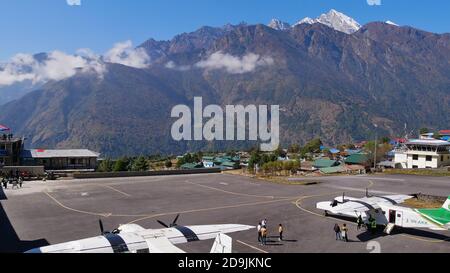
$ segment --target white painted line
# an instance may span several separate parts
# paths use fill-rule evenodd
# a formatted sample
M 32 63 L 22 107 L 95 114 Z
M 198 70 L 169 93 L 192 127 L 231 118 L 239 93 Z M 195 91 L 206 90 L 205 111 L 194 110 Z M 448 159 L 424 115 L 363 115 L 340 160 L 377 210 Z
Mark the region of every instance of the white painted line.
M 266 251 L 251 245 L 246 243 L 239 240 L 237 240 L 237 242 L 253 249 L 263 253 L 270 253 Z

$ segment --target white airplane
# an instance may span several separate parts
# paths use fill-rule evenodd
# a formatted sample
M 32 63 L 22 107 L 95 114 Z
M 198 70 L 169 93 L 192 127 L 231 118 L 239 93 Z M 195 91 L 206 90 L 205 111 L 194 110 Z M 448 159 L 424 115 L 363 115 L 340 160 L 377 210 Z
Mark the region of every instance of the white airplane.
M 374 218 L 378 225 L 384 225 L 388 228 L 384 231 L 389 234 L 395 226 L 407 228 L 425 228 L 433 230 L 450 230 L 450 196 L 446 201 L 442 207 L 437 209 L 415 209 L 399 206 L 397 205 L 415 197 L 410 195 L 399 195 L 377 196 L 368 197 L 360 198 L 347 197 L 344 195 L 336 198 L 332 201 L 322 202 L 317 203 L 316 208 L 325 211 L 325 215 L 329 214 L 357 218 L 361 216 L 366 225 L 369 221 L 370 217 Z
M 225 234 L 254 229 L 254 226 L 234 224 L 214 225 L 180 226 L 176 224 L 179 216 L 178 214 L 170 226 L 158 220 L 165 228 L 161 229 L 145 229 L 138 225 L 134 224 L 121 225 L 119 228 L 109 232 L 104 232 L 102 221 L 99 220 L 101 236 L 33 249 L 25 253 L 184 253 L 184 251 L 174 245 L 203 240 L 216 239 L 210 253 L 231 253 L 232 249 L 232 241 L 230 237 Z

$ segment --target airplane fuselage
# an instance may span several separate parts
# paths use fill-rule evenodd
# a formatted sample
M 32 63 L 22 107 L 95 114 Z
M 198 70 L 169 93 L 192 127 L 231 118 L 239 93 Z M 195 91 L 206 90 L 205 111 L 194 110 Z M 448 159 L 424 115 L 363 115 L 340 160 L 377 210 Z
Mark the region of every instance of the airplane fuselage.
M 133 224 L 120 226 L 117 233 L 106 233 L 100 236 L 38 248 L 28 251 L 28 253 L 141 253 L 164 252 L 164 249 L 152 249 L 147 242 L 147 240 L 168 240 L 172 245 L 202 240 L 214 239 L 220 234 L 224 234 L 251 229 L 252 226 L 230 224 L 221 225 L 185 226 L 176 226 L 168 228 L 158 229 L 144 229 L 138 225 Z
M 377 225 L 383 225 L 394 224 L 395 226 L 407 228 L 426 228 L 434 230 L 447 230 L 441 226 L 427 219 L 414 209 L 392 204 L 380 203 L 378 208 L 370 208 L 369 205 L 366 213 L 350 212 L 352 211 L 345 212 L 333 213 L 330 202 L 321 202 L 317 204 L 317 208 L 325 211 L 328 213 L 353 218 L 362 217 L 364 223 L 368 224 L 370 217 L 375 218 Z M 355 202 L 362 203 L 360 198 L 345 197 L 344 202 L 341 196 L 334 200 L 340 203 L 351 202 Z

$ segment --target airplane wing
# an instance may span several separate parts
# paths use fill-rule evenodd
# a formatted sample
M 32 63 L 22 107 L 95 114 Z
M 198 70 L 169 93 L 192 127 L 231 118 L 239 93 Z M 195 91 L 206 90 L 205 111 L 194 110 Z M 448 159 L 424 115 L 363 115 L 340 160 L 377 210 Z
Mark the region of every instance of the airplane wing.
M 381 203 L 386 203 L 394 205 L 402 203 L 409 199 L 414 198 L 414 196 L 408 195 L 388 195 L 384 196 L 377 196 L 365 198 L 362 199 L 371 199 L 372 202 Z
M 333 207 L 331 202 L 321 202 L 317 204 L 317 208 L 320 209 L 328 211 L 334 214 L 342 214 L 355 213 L 359 214 L 374 210 L 379 208 L 379 206 L 375 204 L 369 204 L 369 203 L 358 200 L 350 200 L 352 201 L 347 201 L 344 203 L 337 204 L 337 205 Z
M 150 254 L 151 253 L 185 253 L 184 251 L 178 248 L 171 243 L 168 238 L 164 237 L 155 237 L 151 238 L 147 238 L 145 239 L 149 249 Z
M 218 234 L 213 245 L 210 253 L 218 253 L 222 254 L 227 253 L 232 253 L 232 238 L 224 234 Z
M 380 204 L 390 204 L 395 205 L 403 202 L 409 199 L 413 198 L 413 196 L 405 195 L 389 195 L 385 196 L 379 196 L 359 198 L 351 198 L 345 199 L 345 202 L 339 202 L 333 206 L 333 202 L 321 202 L 317 204 L 317 208 L 328 211 L 334 214 L 347 214 L 354 213 L 359 214 L 380 209 Z M 335 199 L 337 201 L 342 200 L 342 196 Z

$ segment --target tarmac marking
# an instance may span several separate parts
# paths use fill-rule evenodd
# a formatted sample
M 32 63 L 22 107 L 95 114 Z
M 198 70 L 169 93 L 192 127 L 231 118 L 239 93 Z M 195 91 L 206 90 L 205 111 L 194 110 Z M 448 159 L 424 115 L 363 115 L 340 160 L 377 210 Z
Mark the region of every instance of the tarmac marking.
M 117 189 L 113 187 L 108 185 L 98 184 L 94 184 L 94 185 L 110 189 L 123 195 L 127 197 L 131 197 L 131 195 Z
M 299 197 L 291 198 L 286 198 L 274 200 L 248 203 L 244 203 L 235 205 L 224 206 L 209 208 L 188 210 L 184 211 L 173 212 L 153 214 L 143 214 L 139 215 L 127 214 L 119 214 L 107 213 L 93 212 L 81 210 L 69 207 L 65 205 L 59 201 L 48 192 L 44 192 L 48 197 L 61 207 L 67 210 L 83 214 L 91 215 L 96 216 L 100 216 L 105 218 L 112 217 L 142 217 L 127 224 L 131 224 L 156 217 L 183 214 L 209 211 L 225 209 L 236 208 L 248 206 L 254 206 L 274 203 L 293 200 Z
M 278 198 L 296 198 L 294 197 L 284 197 L 278 196 L 280 197 L 272 196 L 268 196 L 254 195 L 242 193 L 240 193 L 228 191 L 221 189 L 205 185 L 195 183 L 187 181 L 184 182 L 186 183 L 213 190 L 229 194 L 233 195 L 250 197 L 263 198 L 273 199 Z
M 236 242 L 237 242 L 253 249 L 258 251 L 262 253 L 267 253 L 265 254 L 270 253 L 266 251 L 251 245 L 239 240 L 236 240 Z
M 95 216 L 99 216 L 107 218 L 111 215 L 108 213 L 101 213 L 84 211 L 72 208 L 66 206 L 60 202 L 46 191 L 43 193 L 45 194 L 58 205 L 63 208 L 67 210 L 68 210 L 79 213 L 91 215 Z
M 131 224 L 157 217 L 163 216 L 167 216 L 181 214 L 185 214 L 210 211 L 228 209 L 237 208 L 249 206 L 254 206 L 268 204 L 287 201 L 294 200 L 299 197 L 294 197 L 296 198 L 287 198 L 268 201 L 263 201 L 250 203 L 246 203 L 234 205 L 223 206 L 210 208 L 198 209 L 189 210 L 173 212 L 156 214 L 137 219 L 128 223 L 129 224 Z

